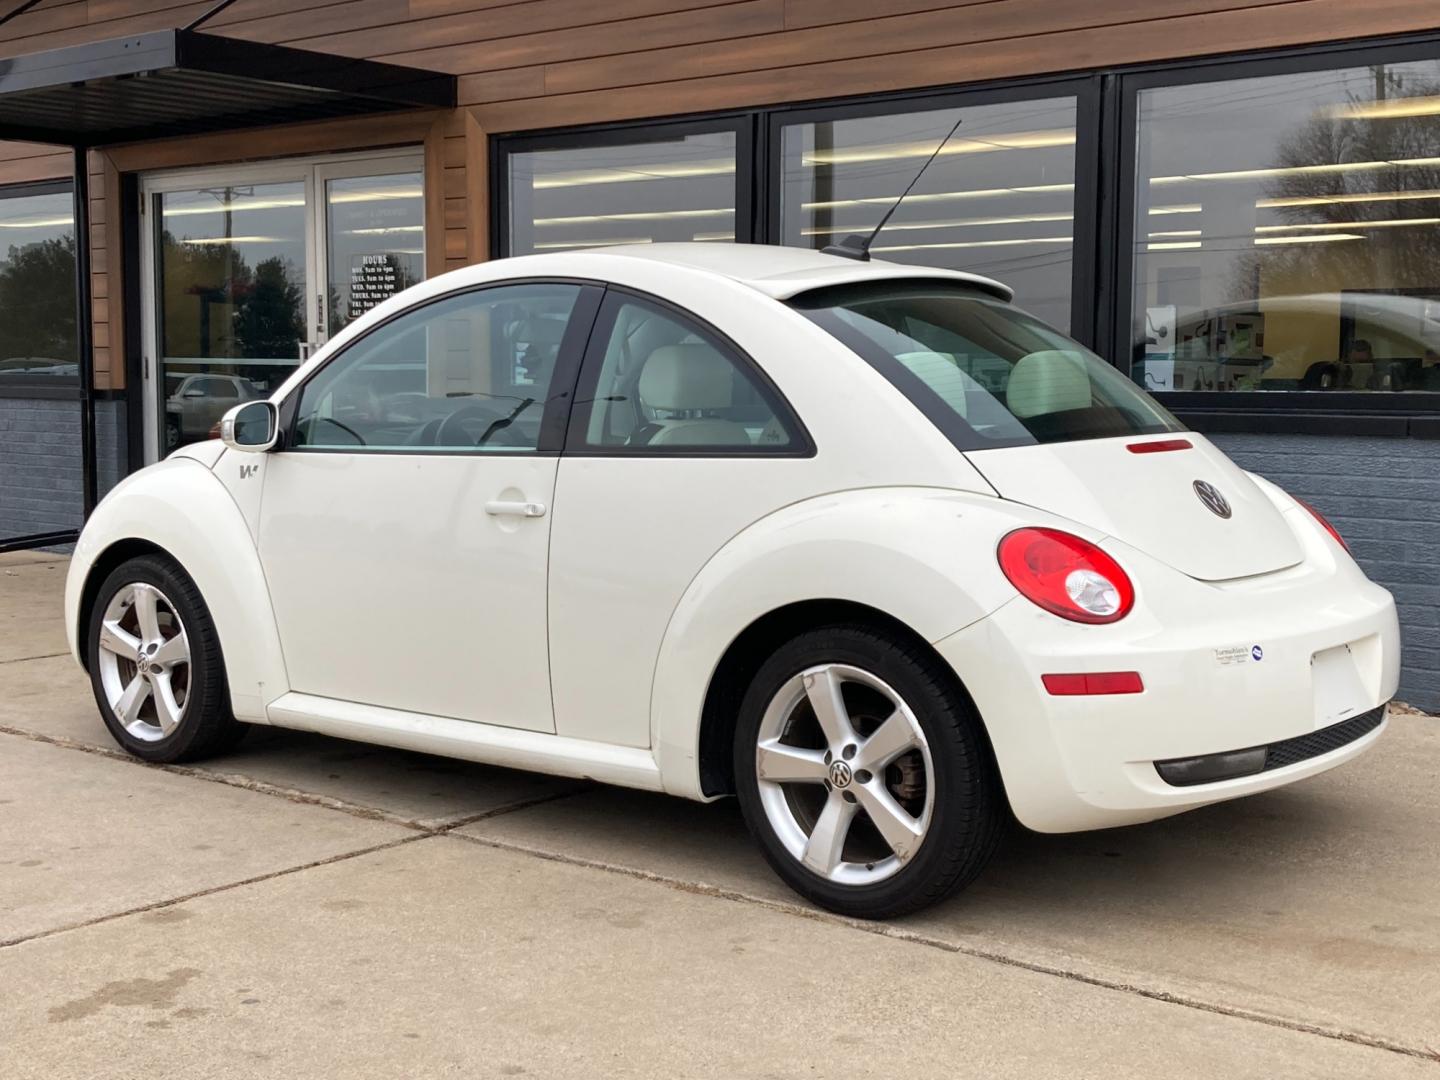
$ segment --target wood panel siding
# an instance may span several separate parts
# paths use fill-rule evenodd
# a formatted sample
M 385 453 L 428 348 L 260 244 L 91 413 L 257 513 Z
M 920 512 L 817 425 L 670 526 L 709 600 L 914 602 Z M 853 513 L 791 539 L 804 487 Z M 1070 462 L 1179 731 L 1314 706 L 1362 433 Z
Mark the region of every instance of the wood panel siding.
M 404 145 L 425 147 L 427 272 L 434 273 L 487 257 L 489 230 L 488 159 L 491 134 L 751 107 L 1089 69 L 1174 58 L 1440 29 L 1440 9 L 1430 0 L 900 0 L 411 0 L 238 0 L 202 27 L 212 33 L 451 72 L 458 75 L 462 108 L 453 114 L 413 113 L 266 129 L 263 138 L 215 135 L 107 148 L 91 157 L 97 384 L 118 388 L 124 375 L 119 194 L 123 172 Z M 37 7 L 0 27 L 0 57 L 184 24 L 209 9 L 215 0 L 43 0 Z M 0 141 L 0 185 L 69 176 L 69 151 Z

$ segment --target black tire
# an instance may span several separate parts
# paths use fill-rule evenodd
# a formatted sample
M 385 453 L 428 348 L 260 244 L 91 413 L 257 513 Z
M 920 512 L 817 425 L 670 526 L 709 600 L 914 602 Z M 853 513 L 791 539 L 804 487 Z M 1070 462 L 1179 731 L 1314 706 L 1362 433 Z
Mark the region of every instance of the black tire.
M 173 561 L 157 554 L 130 559 L 110 573 L 99 589 L 86 631 L 85 644 L 93 691 L 101 716 L 113 737 L 126 751 L 148 762 L 175 763 L 199 759 L 231 748 L 243 737 L 249 726 L 234 719 L 218 635 L 205 602 L 191 578 Z M 100 633 L 106 610 L 117 593 L 133 584 L 147 584 L 159 589 L 178 615 L 188 641 L 190 658 L 185 678 L 185 696 L 179 722 L 172 731 L 153 742 L 130 733 L 111 707 L 102 676 Z
M 863 919 L 884 919 L 904 915 L 934 904 L 972 882 L 994 854 L 1008 818 L 1008 806 L 982 723 L 944 664 L 920 644 L 864 625 L 836 625 L 806 632 L 781 647 L 759 669 L 742 701 L 735 735 L 734 756 L 737 795 L 746 823 L 774 871 L 801 896 L 836 913 Z M 757 744 L 766 708 L 785 685 L 808 668 L 824 664 L 844 664 L 872 673 L 898 693 L 913 713 L 929 746 L 935 791 L 930 823 L 918 849 L 895 874 L 879 882 L 856 885 L 836 883 L 808 868 L 788 850 L 771 824 L 761 800 L 756 762 Z

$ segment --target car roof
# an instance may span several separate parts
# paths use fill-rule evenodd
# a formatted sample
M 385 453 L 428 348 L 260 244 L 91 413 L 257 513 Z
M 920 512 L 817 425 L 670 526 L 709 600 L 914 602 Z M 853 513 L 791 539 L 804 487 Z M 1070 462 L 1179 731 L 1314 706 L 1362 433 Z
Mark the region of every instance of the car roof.
M 990 278 L 961 271 L 899 264 L 880 260 L 862 261 L 806 249 L 773 245 L 706 242 L 606 246 L 562 253 L 565 257 L 616 256 L 648 260 L 708 272 L 745 284 L 775 299 L 787 299 L 816 288 L 869 281 L 905 279 L 936 279 L 966 284 L 1009 302 L 1013 297 L 1012 289 Z

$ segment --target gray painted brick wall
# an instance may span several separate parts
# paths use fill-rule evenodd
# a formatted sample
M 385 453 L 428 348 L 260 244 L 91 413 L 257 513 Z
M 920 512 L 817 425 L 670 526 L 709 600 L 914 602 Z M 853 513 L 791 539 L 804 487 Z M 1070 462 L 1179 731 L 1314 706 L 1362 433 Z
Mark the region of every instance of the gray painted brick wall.
M 1337 527 L 1370 577 L 1394 593 L 1402 626 L 1403 648 L 1400 699 L 1429 712 L 1440 712 L 1440 441 L 1296 435 L 1215 435 L 1211 439 L 1243 467 L 1269 479 L 1319 509 Z
M 81 525 L 83 476 L 80 448 L 80 408 L 78 402 L 0 397 L 0 540 L 18 536 L 77 528 Z M 96 402 L 98 482 L 102 494 L 118 481 L 124 460 L 125 415 L 123 402 L 100 401 Z

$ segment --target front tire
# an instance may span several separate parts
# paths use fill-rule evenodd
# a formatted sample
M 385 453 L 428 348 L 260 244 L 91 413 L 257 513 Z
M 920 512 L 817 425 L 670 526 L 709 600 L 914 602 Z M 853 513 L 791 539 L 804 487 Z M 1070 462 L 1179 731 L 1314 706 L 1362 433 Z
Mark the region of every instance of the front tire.
M 930 906 L 974 880 L 994 852 L 1006 818 L 1003 794 L 981 723 L 941 662 L 916 645 L 859 624 L 816 629 L 787 642 L 759 669 L 742 703 L 734 745 L 737 793 L 745 820 L 771 867 L 799 894 L 828 910 L 863 919 L 891 918 Z
M 199 590 L 183 569 L 166 557 L 151 555 L 131 559 L 114 570 L 101 584 L 87 629 L 88 666 L 95 698 L 107 728 L 123 749 L 149 762 L 172 763 L 201 758 L 233 746 L 247 729 L 232 715 L 218 635 Z

